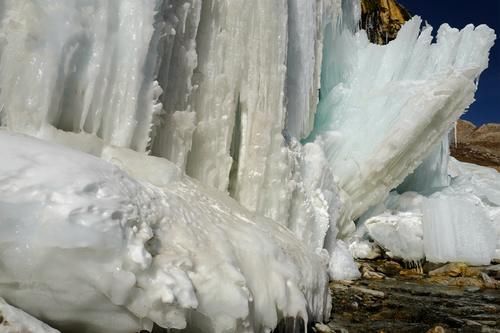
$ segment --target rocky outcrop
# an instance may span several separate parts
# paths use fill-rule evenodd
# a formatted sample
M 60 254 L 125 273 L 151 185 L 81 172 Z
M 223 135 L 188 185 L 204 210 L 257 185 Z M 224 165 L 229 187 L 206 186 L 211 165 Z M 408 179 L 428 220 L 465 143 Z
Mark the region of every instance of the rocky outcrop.
M 396 38 L 398 32 L 404 23 L 410 19 L 411 17 L 410 13 L 401 5 L 394 0 L 361 0 L 361 7 L 362 12 L 361 19 L 361 28 L 367 31 L 368 37 L 372 43 L 381 44 L 386 44 Z
M 451 146 L 451 155 L 461 161 L 467 162 L 494 168 L 498 171 L 500 171 L 500 124 L 487 124 L 477 127 L 470 122 L 463 120 L 459 120 L 456 127 L 455 140 L 452 141 Z

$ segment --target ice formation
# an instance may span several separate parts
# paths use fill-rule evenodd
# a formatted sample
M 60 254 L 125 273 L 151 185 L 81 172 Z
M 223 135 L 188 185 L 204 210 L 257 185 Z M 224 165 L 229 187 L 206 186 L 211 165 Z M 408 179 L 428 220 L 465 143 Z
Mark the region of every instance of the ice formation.
M 370 44 L 364 30 L 354 33 L 347 29 L 333 30 L 331 39 L 326 39 L 322 74 L 321 95 L 313 137 L 321 137 L 325 153 L 333 172 L 338 178 L 340 186 L 352 204 L 351 219 L 357 219 L 372 206 L 379 203 L 413 171 L 448 132 L 458 118 L 472 102 L 476 86 L 475 82 L 488 63 L 488 52 L 495 39 L 494 31 L 484 25 L 476 27 L 469 25 L 460 31 L 443 24 L 439 30 L 436 43 L 432 43 L 431 26 L 425 26 L 421 32 L 422 19 L 415 17 L 404 25 L 395 40 L 384 46 Z M 350 223 L 348 217 L 342 224 Z
M 358 279 L 361 275 L 358 266 L 355 262 L 347 244 L 341 240 L 338 240 L 335 246 L 331 252 L 331 255 L 335 260 L 332 261 L 329 266 L 329 273 L 330 277 L 334 280 L 354 280 Z
M 109 4 L 105 1 L 95 0 L 82 4 L 76 0 L 66 1 L 42 1 L 39 6 L 32 2 L 7 1 L 1 23 L 1 123 L 12 130 L 61 142 L 97 155 L 104 145 L 123 147 L 169 159 L 190 175 L 206 185 L 228 193 L 248 209 L 287 226 L 316 224 L 316 220 L 300 221 L 290 211 L 304 209 L 304 201 L 296 198 L 307 196 L 303 188 L 303 175 L 296 171 L 303 158 L 299 147 L 293 148 L 293 142 L 309 134 L 316 108 L 324 25 L 341 14 L 338 1 L 259 1 L 255 3 L 244 1 L 149 1 L 145 3 L 129 0 Z M 55 129 L 79 134 L 69 138 Z
M 450 185 L 433 192 L 426 190 L 421 194 L 416 192 L 392 193 L 385 202 L 366 214 L 366 227 L 368 235 L 389 251 L 392 255 L 408 260 L 420 260 L 425 258 L 433 262 L 465 262 L 478 265 L 489 264 L 492 258 L 499 258 L 500 250 L 499 215 L 500 175 L 495 170 L 451 159 L 449 163 Z
M 386 213 L 370 218 L 366 223 L 366 227 L 370 236 L 378 243 L 385 247 L 389 256 L 403 258 L 407 260 L 419 260 L 424 258 L 423 230 L 422 221 L 422 216 L 409 212 L 401 212 L 396 214 L 390 213 Z
M 298 242 L 290 231 L 267 219 L 254 217 L 231 199 L 204 189 L 179 173 L 177 168 L 168 161 L 139 155 L 132 151 L 108 148 L 103 153 L 103 158 L 120 163 L 137 179 L 145 178 L 158 186 L 133 180 L 121 169 L 95 157 L 57 145 L 0 130 L 0 150 L 6 162 L 0 165 L 0 192 L 2 267 L 0 294 L 10 302 L 64 331 L 115 332 L 133 332 L 142 328 L 150 329 L 153 321 L 163 327 L 184 328 L 189 317 L 188 329 L 193 332 L 261 332 L 275 327 L 279 320 L 287 317 L 320 320 L 329 313 L 328 281 L 325 268 L 327 259 L 311 252 Z
M 0 6 L 0 127 L 0 153 L 7 162 L 0 164 L 0 205 L 1 243 L 9 250 L 0 256 L 0 297 L 59 327 L 84 326 L 90 331 L 120 332 L 158 325 L 204 332 L 262 332 L 272 329 L 285 317 L 319 320 L 328 315 L 327 270 L 332 278 L 356 277 L 356 267 L 346 248 L 361 255 L 375 256 L 375 248 L 359 237 L 348 246 L 338 239 L 347 239 L 355 230 L 354 220 L 359 220 L 358 236 L 366 231 L 395 255 L 412 259 L 425 255 L 434 260 L 464 259 L 484 263 L 500 245 L 500 213 L 496 174 L 453 162 L 448 167 L 447 132 L 472 101 L 480 73 L 486 68 L 495 33 L 486 26 L 467 26 L 461 31 L 442 25 L 435 44 L 428 25 L 421 30 L 422 20 L 416 16 L 402 28 L 396 40 L 385 46 L 370 45 L 364 31 L 358 31 L 360 8 L 358 0 L 191 0 L 117 1 L 89 0 L 4 0 Z M 448 213 L 458 200 L 466 200 L 480 220 L 474 228 L 458 214 Z M 464 234 L 473 228 L 484 247 L 458 249 Z M 446 248 L 438 246 L 436 232 L 453 227 L 460 228 L 446 233 Z M 20 136 L 14 131 L 36 137 L 52 144 Z

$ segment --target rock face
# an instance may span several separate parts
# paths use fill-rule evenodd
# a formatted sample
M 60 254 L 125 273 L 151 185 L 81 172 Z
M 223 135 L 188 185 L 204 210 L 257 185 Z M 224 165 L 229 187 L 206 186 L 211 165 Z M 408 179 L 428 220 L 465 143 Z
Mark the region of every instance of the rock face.
M 386 44 L 396 38 L 398 32 L 404 23 L 410 19 L 411 17 L 410 13 L 402 6 L 394 0 L 361 0 L 361 9 L 362 13 L 361 18 L 361 28 L 366 30 L 369 38 L 372 43 L 381 44 L 381 45 Z
M 477 127 L 470 122 L 463 120 L 459 120 L 456 127 L 455 138 L 451 144 L 451 155 L 461 161 L 467 162 L 494 168 L 498 171 L 500 171 L 500 124 L 487 124 Z

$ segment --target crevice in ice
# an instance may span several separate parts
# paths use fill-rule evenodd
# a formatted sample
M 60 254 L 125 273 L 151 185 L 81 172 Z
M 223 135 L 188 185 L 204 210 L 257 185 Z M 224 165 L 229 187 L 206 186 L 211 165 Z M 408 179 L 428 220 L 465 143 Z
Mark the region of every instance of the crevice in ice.
M 78 110 L 82 110 L 83 98 L 85 92 L 83 87 L 81 87 L 81 77 L 85 75 L 86 66 L 91 58 L 90 50 L 92 41 L 83 33 L 79 33 L 66 43 L 63 48 L 61 54 L 61 59 L 58 61 L 59 65 L 58 75 L 54 89 L 55 93 L 52 98 L 51 104 L 49 108 L 49 117 L 48 121 L 55 127 L 62 130 L 70 132 L 74 131 L 79 133 L 80 129 L 79 117 L 75 117 L 74 113 Z
M 230 150 L 230 155 L 233 160 L 230 171 L 229 178 L 228 191 L 231 197 L 235 196 L 236 186 L 238 179 L 238 173 L 239 159 L 241 140 L 241 125 L 242 127 L 241 120 L 241 110 L 240 95 L 237 100 L 238 100 L 236 109 L 235 114 L 235 119 L 232 136 Z

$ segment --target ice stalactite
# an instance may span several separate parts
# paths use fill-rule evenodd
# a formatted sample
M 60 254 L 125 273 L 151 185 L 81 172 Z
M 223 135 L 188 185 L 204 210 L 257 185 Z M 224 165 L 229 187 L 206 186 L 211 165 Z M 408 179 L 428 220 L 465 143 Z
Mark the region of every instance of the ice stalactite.
M 309 169 L 315 162 L 304 157 L 295 137 L 286 137 L 287 65 L 288 42 L 290 38 L 288 34 L 288 1 L 160 1 L 140 2 L 127 0 L 110 3 L 95 0 L 83 3 L 76 1 L 5 2 L 6 11 L 1 23 L 0 96 L 2 126 L 108 159 L 133 175 L 136 180 L 85 155 L 52 146 L 45 155 L 43 144 L 4 134 L 2 150 L 22 165 L 31 148 L 40 150 L 33 164 L 33 173 L 41 178 L 8 178 L 11 170 L 2 172 L 6 193 L 13 192 L 12 183 L 20 179 L 36 182 L 54 200 L 43 214 L 50 216 L 59 208 L 64 212 L 52 221 L 77 243 L 67 245 L 71 254 L 56 251 L 43 236 L 35 243 L 30 237 L 26 254 L 36 266 L 44 261 L 32 253 L 55 255 L 54 266 L 37 272 L 15 268 L 15 254 L 9 255 L 12 265 L 3 268 L 11 281 L 26 281 L 28 288 L 18 292 L 1 289 L 8 300 L 63 328 L 71 322 L 92 331 L 128 331 L 155 322 L 162 326 L 202 331 L 260 332 L 273 329 L 284 316 L 318 321 L 329 314 L 326 271 L 327 255 L 322 250 L 325 234 L 337 206 L 327 201 L 336 199 L 336 186 L 327 172 Z M 329 2 L 317 1 L 308 17 L 295 16 L 297 28 L 307 19 L 311 30 L 298 43 L 314 43 L 313 55 L 320 53 L 322 20 L 336 13 Z M 320 56 L 301 67 L 308 73 L 308 84 L 300 87 L 310 96 L 306 102 L 311 109 L 318 83 Z M 38 230 L 35 219 L 2 205 L 2 214 L 10 214 L 14 223 Z M 49 297 L 44 290 L 29 287 L 30 281 L 48 286 L 57 285 Z M 44 201 L 44 196 L 30 198 L 29 189 L 20 186 L 19 203 L 29 198 Z M 116 147 L 136 150 L 138 155 L 131 159 L 116 152 Z M 294 224 L 294 231 L 303 244 L 292 233 L 260 215 L 265 215 L 284 225 Z M 80 279 L 89 298 L 76 300 Z M 178 180 L 177 172 L 185 172 L 200 181 Z M 80 318 L 81 306 L 96 309 Z M 81 252 L 87 255 L 84 269 L 78 264 Z M 106 315 L 111 312 L 120 318 L 118 326 Z M 160 189 L 136 182 L 137 178 L 157 185 Z M 8 142 L 28 149 L 8 150 Z M 60 189 L 72 202 L 57 199 Z M 72 268 L 53 277 L 60 267 Z M 228 191 L 242 206 L 226 197 Z M 54 172 L 64 176 L 52 182 Z M 299 209 L 308 206 L 304 219 Z M 306 178 L 317 185 L 302 184 Z M 297 204 L 293 218 L 288 212 Z M 62 183 L 70 178 L 80 181 Z M 167 158 L 181 169 L 174 168 Z

